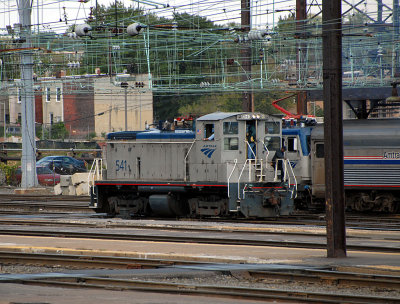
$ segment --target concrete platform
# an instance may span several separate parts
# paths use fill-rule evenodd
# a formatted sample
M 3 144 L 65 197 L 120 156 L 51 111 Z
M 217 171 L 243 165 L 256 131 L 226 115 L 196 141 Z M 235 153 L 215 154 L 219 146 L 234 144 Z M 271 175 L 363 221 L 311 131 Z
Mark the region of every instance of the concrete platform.
M 400 270 L 400 255 L 393 253 L 377 253 L 348 251 L 348 257 L 339 259 L 326 259 L 326 250 L 259 246 L 255 247 L 186 243 L 171 243 L 139 241 L 82 239 L 65 238 L 13 236 L 1 235 L 0 250 L 28 252 L 38 252 L 91 255 L 122 256 L 157 259 L 173 259 L 219 263 L 247 263 L 280 264 L 326 266 L 352 266 L 385 269 Z
M 54 194 L 54 191 L 52 191 L 52 188 L 38 187 L 36 188 L 15 188 L 14 190 L 14 194 L 21 195 L 49 195 Z

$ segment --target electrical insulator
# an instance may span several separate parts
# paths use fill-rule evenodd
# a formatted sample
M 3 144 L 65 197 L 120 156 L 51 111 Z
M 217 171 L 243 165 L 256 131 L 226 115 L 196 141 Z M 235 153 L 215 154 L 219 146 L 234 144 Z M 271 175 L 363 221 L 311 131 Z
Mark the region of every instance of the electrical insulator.
M 138 88 L 143 88 L 144 86 L 144 82 L 135 82 L 135 87 Z
M 90 36 L 90 32 L 92 29 L 90 25 L 86 24 L 80 24 L 75 27 L 75 32 L 78 37 L 89 36 Z
M 248 39 L 251 40 L 260 40 L 264 39 L 264 37 L 268 35 L 268 32 L 264 31 L 260 31 L 256 30 L 254 31 L 250 31 L 248 34 Z
M 68 37 L 72 39 L 77 39 L 78 38 L 76 33 L 74 32 L 70 32 L 72 33 L 68 33 Z
M 210 87 L 210 83 L 208 82 L 201 82 L 200 84 L 200 88 L 206 88 Z
M 135 36 L 141 33 L 146 26 L 139 23 L 132 23 L 134 24 L 130 24 L 127 28 L 127 31 L 128 35 L 133 36 Z

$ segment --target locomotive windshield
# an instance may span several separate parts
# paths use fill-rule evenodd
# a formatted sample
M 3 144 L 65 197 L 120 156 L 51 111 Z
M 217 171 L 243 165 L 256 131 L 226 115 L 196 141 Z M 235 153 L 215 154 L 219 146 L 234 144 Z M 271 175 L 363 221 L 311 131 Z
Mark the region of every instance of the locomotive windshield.
M 267 121 L 269 122 L 265 122 L 265 134 L 279 134 L 280 132 L 280 123 L 276 121 Z
M 269 151 L 275 151 L 280 149 L 280 141 L 281 141 L 280 137 L 276 136 L 266 136 L 264 140 L 266 146 Z

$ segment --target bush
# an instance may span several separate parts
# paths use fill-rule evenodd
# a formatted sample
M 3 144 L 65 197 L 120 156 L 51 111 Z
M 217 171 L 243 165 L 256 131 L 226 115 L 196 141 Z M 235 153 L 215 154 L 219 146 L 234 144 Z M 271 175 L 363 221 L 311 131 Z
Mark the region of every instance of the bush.
M 18 167 L 19 166 L 15 164 L 13 165 L 8 165 L 4 163 L 0 163 L 0 185 L 5 185 L 3 184 L 10 185 L 15 185 L 17 184 L 16 175 L 16 171 Z

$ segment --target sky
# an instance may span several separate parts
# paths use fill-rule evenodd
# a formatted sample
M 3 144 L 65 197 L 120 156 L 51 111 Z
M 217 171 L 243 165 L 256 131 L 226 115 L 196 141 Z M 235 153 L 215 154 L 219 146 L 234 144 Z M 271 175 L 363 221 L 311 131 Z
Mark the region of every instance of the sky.
M 202 15 L 219 24 L 225 24 L 231 21 L 240 23 L 240 0 L 137 0 L 133 1 L 129 0 L 123 0 L 126 6 L 132 5 L 141 7 L 150 12 L 165 16 L 171 17 L 173 12 L 185 12 Z M 96 6 L 96 0 L 89 0 L 86 4 L 77 0 L 64 1 L 66 0 L 33 0 L 32 21 L 36 30 L 39 23 L 39 31 L 54 31 L 58 33 L 64 33 L 72 24 L 82 24 L 90 12 L 90 8 Z M 280 16 L 294 13 L 296 0 L 250 0 L 252 9 L 252 24 L 253 28 L 263 29 L 268 27 L 271 28 L 276 24 Z M 4 33 L 7 25 L 12 25 L 18 22 L 17 0 L 0 0 L 0 28 Z M 376 0 L 366 0 L 359 8 L 366 9 L 373 14 L 376 10 Z M 105 0 L 97 0 L 98 4 L 108 5 L 115 1 Z M 307 0 L 308 4 L 321 4 L 323 0 Z M 393 0 L 383 0 L 384 3 L 391 8 Z M 346 0 L 350 3 L 358 3 L 358 0 Z M 314 12 L 319 9 L 316 5 L 312 7 Z M 146 4 L 144 1 L 149 1 L 157 5 Z M 343 10 L 349 8 L 343 2 Z M 170 7 L 165 8 L 166 4 Z

